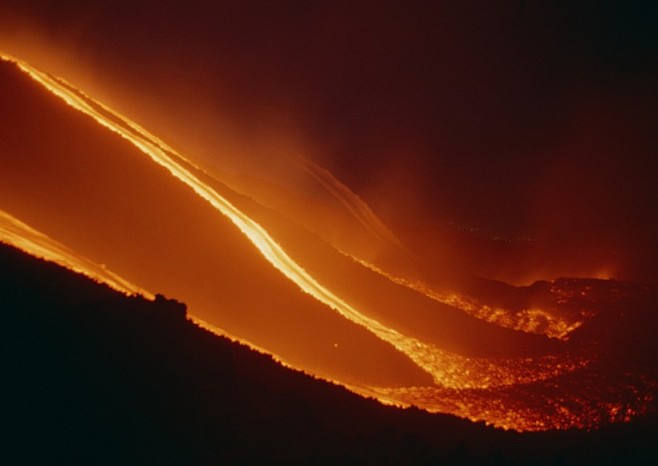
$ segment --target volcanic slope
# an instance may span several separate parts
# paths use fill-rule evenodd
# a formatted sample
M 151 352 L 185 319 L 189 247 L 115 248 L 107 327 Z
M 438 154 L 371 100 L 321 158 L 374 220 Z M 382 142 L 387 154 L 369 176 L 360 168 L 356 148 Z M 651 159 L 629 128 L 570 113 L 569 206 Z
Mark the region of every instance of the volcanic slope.
M 151 301 L 136 296 L 128 297 L 50 263 L 30 257 L 11 247 L 0 244 L 0 330 L 2 334 L 4 387 L 3 406 L 5 430 L 0 458 L 8 464 L 215 464 L 219 463 L 300 464 L 566 464 L 654 464 L 658 459 L 656 418 L 640 420 L 631 424 L 610 426 L 595 432 L 576 431 L 522 434 L 507 432 L 443 415 L 431 415 L 418 410 L 388 407 L 352 394 L 339 387 L 281 367 L 268 357 L 212 334 L 185 320 L 184 305 L 163 299 Z
M 391 346 L 364 329 L 351 323 L 306 293 L 271 266 L 233 224 L 192 191 L 124 140 L 81 113 L 64 104 L 22 73 L 12 63 L 0 62 L 0 79 L 2 83 L 0 138 L 0 208 L 93 261 L 97 262 L 144 289 L 156 289 L 186 301 L 198 316 L 243 339 L 263 347 L 298 367 L 313 368 L 315 373 L 328 377 L 364 381 L 378 385 L 426 384 L 431 380 L 429 376 Z M 335 347 L 336 337 L 340 335 L 340 350 Z
M 162 291 L 188 301 L 194 314 L 231 334 L 264 349 L 289 364 L 349 386 L 384 401 L 408 403 L 520 430 L 599 426 L 611 422 L 623 422 L 655 412 L 657 387 L 654 361 L 627 356 L 624 335 L 609 324 L 623 321 L 629 330 L 640 322 L 651 321 L 649 308 L 657 301 L 653 290 L 611 282 L 557 281 L 532 288 L 544 301 L 557 303 L 555 309 L 523 309 L 502 315 L 522 321 L 528 317 L 534 333 L 519 325 L 498 326 L 499 322 L 446 305 L 360 262 L 348 259 L 280 215 L 239 196 L 220 182 L 206 183 L 192 164 L 154 137 L 64 81 L 15 60 L 16 65 L 43 88 L 7 69 L 8 92 L 4 97 L 1 197 L 3 209 L 62 244 L 143 289 Z M 551 325 L 565 322 L 567 333 L 555 333 L 562 341 L 549 340 L 540 327 L 545 319 Z M 637 352 L 653 351 L 645 332 L 635 331 Z M 44 88 L 65 100 L 51 98 Z
M 322 374 L 379 386 L 427 384 L 427 377 L 388 345 L 348 323 L 307 296 L 301 297 L 294 287 L 269 267 L 234 227 L 188 189 L 127 144 L 70 109 L 50 101 L 40 91 L 38 100 L 24 87 L 7 95 L 6 109 L 12 120 L 3 126 L 6 130 L 3 160 L 3 208 L 44 232 L 146 289 L 162 289 L 188 301 L 196 314 L 233 334 L 266 348 L 290 362 Z M 302 237 L 306 264 L 319 263 L 339 266 L 325 273 L 325 277 L 356 277 L 359 285 L 350 287 L 343 279 L 342 288 L 351 288 L 350 300 L 360 303 L 378 319 L 384 318 L 399 326 L 414 336 L 439 338 L 438 343 L 463 351 L 478 342 L 491 353 L 506 347 L 526 351 L 544 340 L 513 333 L 482 322 L 408 291 L 347 260 L 302 230 L 294 239 Z M 219 292 L 227 311 L 218 317 L 207 311 L 215 306 Z M 455 346 L 461 336 L 456 328 L 475 336 L 468 345 Z M 368 375 L 384 361 L 387 369 L 385 377 Z M 413 325 L 415 314 L 433 312 L 431 319 Z M 215 189 L 235 202 L 236 196 L 218 182 Z M 346 359 L 354 369 L 346 373 Z M 278 292 L 278 286 L 290 290 L 286 293 Z M 299 250 L 299 245 L 288 239 L 288 243 Z M 523 346 L 518 339 L 534 342 Z M 280 217 L 269 211 L 269 219 Z M 387 295 L 397 299 L 381 299 Z

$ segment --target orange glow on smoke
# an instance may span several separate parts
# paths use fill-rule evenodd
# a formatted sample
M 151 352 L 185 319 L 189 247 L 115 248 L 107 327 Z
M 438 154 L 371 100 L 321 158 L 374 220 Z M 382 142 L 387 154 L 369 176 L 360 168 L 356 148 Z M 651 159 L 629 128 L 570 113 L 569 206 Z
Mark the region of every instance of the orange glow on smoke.
M 572 337 L 597 312 L 584 305 L 572 312 L 561 311 L 582 301 L 590 305 L 588 290 L 579 284 L 551 282 L 548 293 L 555 307 L 531 306 L 515 309 L 486 303 L 479 298 L 452 290 L 444 291 L 418 280 L 399 277 L 354 255 L 349 255 L 363 272 L 364 280 L 381 280 L 380 289 L 395 290 L 401 301 L 410 293 L 431 311 L 449 308 L 451 312 L 463 313 L 470 326 L 500 337 L 521 334 L 540 349 L 531 354 L 519 349 L 503 355 L 466 355 L 443 348 L 439 342 L 424 337 L 411 326 L 393 324 L 383 310 L 361 304 L 376 302 L 358 298 L 371 292 L 371 288 L 349 292 L 333 270 L 319 271 L 322 266 L 303 256 L 298 248 L 286 246 L 290 240 L 281 239 L 261 221 L 215 186 L 212 177 L 191 160 L 136 123 L 82 92 L 66 81 L 43 72 L 18 59 L 0 54 L 2 60 L 14 63 L 27 75 L 69 105 L 127 141 L 211 206 L 215 212 L 228 219 L 270 265 L 302 291 L 350 322 L 366 330 L 407 358 L 420 370 L 431 377 L 432 386 L 380 386 L 352 380 L 334 380 L 363 395 L 374 396 L 386 403 L 418 406 L 434 412 L 445 412 L 511 429 L 524 430 L 577 427 L 594 427 L 600 423 L 646 411 L 658 384 L 651 379 L 637 389 L 637 398 L 633 403 L 591 402 L 584 398 L 587 388 L 569 389 L 546 402 L 545 392 L 558 381 L 586 371 L 598 360 L 582 346 L 568 346 Z M 152 295 L 93 262 L 81 257 L 72 249 L 31 228 L 11 215 L 0 211 L 0 240 L 89 276 L 125 293 Z M 298 160 L 310 177 L 325 189 L 374 237 L 408 255 L 406 248 L 366 203 L 325 169 L 308 160 Z M 220 322 L 212 322 L 194 317 L 198 324 L 218 333 L 226 334 Z M 274 353 L 277 361 L 314 373 L 315 367 L 299 367 Z M 346 257 L 331 250 L 337 264 Z M 631 373 L 629 383 L 637 383 L 636 376 Z M 609 388 L 609 397 L 618 393 Z M 553 353 L 544 348 L 560 348 Z M 273 353 L 263 345 L 260 349 Z

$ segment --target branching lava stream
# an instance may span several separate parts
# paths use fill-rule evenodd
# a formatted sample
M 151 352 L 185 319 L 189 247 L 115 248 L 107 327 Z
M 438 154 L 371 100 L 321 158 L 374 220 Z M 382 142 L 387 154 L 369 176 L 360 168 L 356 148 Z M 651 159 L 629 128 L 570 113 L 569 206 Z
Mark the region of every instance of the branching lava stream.
M 537 287 L 536 294 L 545 302 L 553 303 L 552 308 L 532 307 L 516 310 L 487 304 L 487 296 L 469 297 L 459 293 L 437 291 L 428 285 L 396 276 L 358 257 L 351 256 L 360 266 L 388 279 L 392 286 L 404 286 L 428 299 L 450 306 L 490 325 L 554 340 L 563 346 L 559 353 L 536 356 L 490 357 L 471 357 L 443 349 L 440 344 L 426 341 L 383 322 L 356 306 L 302 267 L 292 251 L 285 250 L 263 224 L 257 222 L 203 180 L 208 175 L 193 162 L 136 123 L 89 96 L 62 79 L 48 75 L 23 61 L 1 54 L 3 61 L 14 63 L 27 75 L 69 105 L 127 141 L 208 203 L 250 241 L 265 261 L 302 290 L 352 323 L 366 329 L 404 355 L 433 379 L 432 386 L 379 387 L 353 381 L 333 380 L 365 396 L 373 396 L 386 403 L 417 406 L 433 412 L 449 413 L 500 427 L 522 431 L 573 428 L 595 428 L 608 422 L 627 422 L 637 416 L 655 412 L 658 389 L 655 367 L 647 367 L 646 360 L 638 361 L 635 353 L 650 351 L 654 347 L 644 340 L 633 348 L 622 337 L 614 337 L 614 321 L 628 322 L 651 311 L 656 302 L 656 289 L 601 280 L 556 280 Z M 152 296 L 137 283 L 133 285 L 107 269 L 76 254 L 76 244 L 63 245 L 30 227 L 8 213 L 0 212 L 0 240 L 103 282 L 123 292 Z M 310 161 L 303 162 L 309 175 L 335 196 L 373 235 L 403 251 L 404 247 L 363 201 L 321 167 Z M 200 324 L 219 333 L 223 322 L 204 322 L 199 320 Z M 298 367 L 313 374 L 314 367 Z M 284 364 L 286 359 L 274 354 Z M 260 342 L 249 342 L 256 348 Z

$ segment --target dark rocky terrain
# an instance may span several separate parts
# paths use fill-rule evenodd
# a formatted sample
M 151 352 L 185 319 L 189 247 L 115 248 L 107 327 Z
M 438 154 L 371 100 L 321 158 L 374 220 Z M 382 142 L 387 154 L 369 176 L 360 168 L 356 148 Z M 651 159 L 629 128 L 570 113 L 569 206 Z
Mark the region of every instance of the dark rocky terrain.
M 431 415 L 416 409 L 396 409 L 352 394 L 341 388 L 280 366 L 269 357 L 205 331 L 186 319 L 183 304 L 161 298 L 152 303 L 140 297 L 127 297 L 52 264 L 34 258 L 0 244 L 0 316 L 3 432 L 0 450 L 0 464 L 186 464 L 610 464 L 658 464 L 658 420 L 651 418 L 606 427 L 600 430 L 533 433 L 506 432 L 445 415 Z

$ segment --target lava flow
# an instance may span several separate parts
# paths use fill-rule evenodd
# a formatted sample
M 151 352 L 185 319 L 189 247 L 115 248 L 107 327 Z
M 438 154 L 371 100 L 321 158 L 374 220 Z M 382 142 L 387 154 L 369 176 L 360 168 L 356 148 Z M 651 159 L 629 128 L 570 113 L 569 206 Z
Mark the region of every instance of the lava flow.
M 232 330 L 225 331 L 272 354 L 280 361 L 342 384 L 359 393 L 398 405 L 414 405 L 435 412 L 449 413 L 501 427 L 522 430 L 580 427 L 594 428 L 605 423 L 627 421 L 636 416 L 655 412 L 658 381 L 653 368 L 608 344 L 609 326 L 615 318 L 631 319 L 654 304 L 655 290 L 607 281 L 584 280 L 543 282 L 526 290 L 510 289 L 510 293 L 528 302 L 515 309 L 498 304 L 486 305 L 486 300 L 505 301 L 484 292 L 474 298 L 458 292 L 435 291 L 433 287 L 393 275 L 353 255 L 349 258 L 308 234 L 308 242 L 326 250 L 320 265 L 282 233 L 290 222 L 237 195 L 186 157 L 134 122 L 64 81 L 17 59 L 0 55 L 70 106 L 124 139 L 179 181 L 236 228 L 267 263 L 306 294 L 323 305 L 316 313 L 332 309 L 324 318 L 348 322 L 368 331 L 349 338 L 355 340 L 375 336 L 378 344 L 410 363 L 418 374 L 388 386 L 359 376 L 341 377 L 335 361 L 316 367 L 295 361 L 296 347 L 283 354 L 268 343 Z M 154 287 L 130 276 L 130 282 L 78 254 L 78 244 L 63 245 L 5 213 L 0 216 L 0 240 L 88 275 L 125 292 L 143 292 Z M 373 236 L 405 252 L 404 246 L 361 199 L 324 169 L 311 161 L 302 163 L 309 176 L 335 197 Z M 215 305 L 211 295 L 196 297 L 193 284 L 189 296 L 174 296 L 191 303 L 191 313 L 196 313 L 195 302 Z M 212 320 L 204 313 L 205 327 L 213 329 L 225 328 L 222 314 L 214 314 Z M 280 339 L 301 339 L 302 326 L 299 334 L 283 335 Z M 205 254 L 201 247 L 187 246 L 195 254 Z M 287 309 L 279 309 L 280 320 L 285 322 Z M 353 273 L 347 281 L 340 275 L 342 270 Z M 380 289 L 392 304 L 381 303 Z M 263 267 L 253 266 L 257 272 L 269 277 Z M 348 352 L 338 362 L 350 364 Z M 455 335 L 449 330 L 457 325 L 462 333 Z M 298 313 L 307 303 L 298 298 Z M 337 334 L 331 337 L 342 341 L 343 335 Z M 218 275 L 213 280 L 232 279 Z M 646 351 L 646 346 L 639 345 L 637 351 Z M 638 309 L 628 311 L 629 302 Z M 437 328 L 435 336 L 427 328 Z
M 17 219 L 8 213 L 0 210 L 0 241 L 20 249 L 36 257 L 50 261 L 91 278 L 127 295 L 140 294 L 152 300 L 154 295 L 125 280 L 105 267 L 81 256 L 65 246 Z

